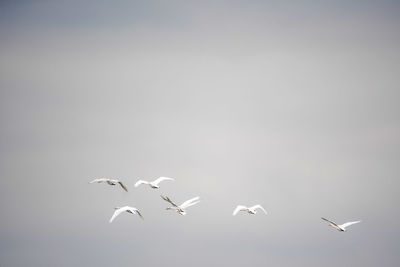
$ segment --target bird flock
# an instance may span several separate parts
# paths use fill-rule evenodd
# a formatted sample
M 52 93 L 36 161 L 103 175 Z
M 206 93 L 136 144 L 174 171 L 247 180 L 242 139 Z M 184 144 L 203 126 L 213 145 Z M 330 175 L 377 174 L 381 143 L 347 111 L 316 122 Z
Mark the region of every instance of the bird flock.
M 198 204 L 200 201 L 200 197 L 194 197 L 186 201 L 179 205 L 175 203 L 167 196 L 161 195 L 161 198 L 167 202 L 173 206 L 171 206 L 166 208 L 166 210 L 173 210 L 182 215 L 187 215 L 186 209 L 191 206 Z M 267 211 L 259 204 L 249 207 L 242 205 L 237 205 L 232 214 L 234 216 L 242 211 L 253 215 L 257 213 L 257 210 L 261 210 L 267 215 Z M 109 221 L 111 224 L 117 216 L 125 212 L 138 215 L 142 219 L 144 219 L 141 213 L 137 208 L 129 206 L 122 207 L 115 207 L 115 211 Z M 158 189 L 160 188 L 159 184 L 163 181 L 174 181 L 175 179 L 167 177 L 160 177 L 155 180 L 150 182 L 143 180 L 138 180 L 134 186 L 138 187 L 143 184 L 147 185 L 153 189 Z M 89 182 L 90 184 L 95 183 L 105 183 L 113 186 L 118 184 L 124 190 L 128 192 L 127 188 L 121 181 L 117 179 L 102 178 L 98 178 Z M 351 225 L 356 224 L 361 222 L 360 220 L 356 221 L 348 222 L 342 224 L 338 224 L 325 218 L 321 217 L 321 219 L 329 223 L 329 227 L 330 226 L 341 232 L 345 232 L 347 227 Z

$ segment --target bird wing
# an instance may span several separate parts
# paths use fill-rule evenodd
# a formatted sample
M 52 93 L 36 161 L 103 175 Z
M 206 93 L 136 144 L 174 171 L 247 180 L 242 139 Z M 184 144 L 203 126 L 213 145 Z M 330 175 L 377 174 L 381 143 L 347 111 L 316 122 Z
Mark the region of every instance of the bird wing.
M 199 197 L 195 197 L 193 198 L 188 200 L 184 202 L 179 206 L 183 209 L 184 209 L 190 206 L 191 202 L 193 202 L 199 200 Z
M 161 182 L 167 180 L 171 180 L 171 181 L 175 180 L 173 178 L 165 177 L 160 177 L 151 183 L 153 183 L 153 184 L 157 185 Z
M 118 181 L 118 182 L 123 189 L 127 192 L 128 192 L 128 190 L 124 184 L 120 181 Z
M 89 182 L 90 183 L 96 183 L 97 182 L 98 183 L 103 182 L 109 180 L 106 178 L 99 178 L 95 179 Z
M 111 223 L 118 215 L 127 210 L 126 207 L 122 207 L 124 208 L 120 208 L 116 210 L 115 211 L 111 218 L 109 222 Z
M 133 214 L 137 214 L 142 218 L 140 219 L 144 219 L 142 215 L 137 208 L 131 207 L 130 206 L 130 210 Z
M 266 215 L 267 213 L 267 212 L 261 205 L 257 204 L 258 205 L 255 205 L 249 209 L 255 209 L 253 210 L 258 209 L 259 209 L 263 210 Z
M 175 203 L 170 200 L 169 197 L 161 195 L 161 198 L 173 205 L 174 207 L 178 207 Z
M 247 207 L 242 205 L 238 205 L 233 212 L 232 216 L 233 215 L 235 215 L 240 211 L 247 210 Z
M 143 221 L 144 219 L 142 215 L 139 211 L 140 210 L 136 210 L 136 213 L 140 216 Z
M 200 202 L 201 201 L 194 201 L 196 202 L 192 202 L 188 204 L 184 207 L 184 209 L 194 205 Z
M 149 182 L 142 180 L 138 180 L 135 184 L 134 186 L 137 187 L 142 184 L 149 184 Z
M 337 224 L 325 218 L 322 217 L 320 218 L 336 226 L 339 226 Z
M 361 222 L 362 221 L 355 221 L 351 222 L 348 222 L 341 225 L 339 225 L 339 227 L 344 228 L 345 228 L 351 225 Z

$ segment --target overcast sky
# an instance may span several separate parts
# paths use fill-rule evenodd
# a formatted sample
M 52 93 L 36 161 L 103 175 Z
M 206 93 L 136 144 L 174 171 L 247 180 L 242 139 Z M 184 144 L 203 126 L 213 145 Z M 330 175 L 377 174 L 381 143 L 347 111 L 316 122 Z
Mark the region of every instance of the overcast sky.
M 281 1 L 3 1 L 0 5 L 0 267 L 37 266 L 287 266 L 327 267 L 340 266 L 399 266 L 400 140 L 400 3 L 394 1 Z M 160 198 L 161 193 L 180 203 L 194 196 L 200 196 L 202 202 L 189 208 L 186 217 L 165 209 L 169 205 Z M 270 214 L 231 216 L 237 204 L 251 205 L 261 203 Z M 123 213 L 112 224 L 108 223 L 114 206 L 130 205 L 140 209 L 145 219 Z M 137 179 L 151 180 L 160 176 L 174 177 L 176 182 L 164 182 L 159 190 L 133 186 Z M 87 184 L 95 177 L 121 178 L 130 192 L 103 184 Z M 364 221 L 341 234 L 319 218 L 325 217 L 341 223 L 353 220 Z

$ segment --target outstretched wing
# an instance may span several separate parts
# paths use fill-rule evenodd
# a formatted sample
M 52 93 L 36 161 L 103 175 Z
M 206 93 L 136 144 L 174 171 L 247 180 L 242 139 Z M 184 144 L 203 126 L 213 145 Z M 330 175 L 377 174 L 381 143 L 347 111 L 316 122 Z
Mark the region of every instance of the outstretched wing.
M 139 211 L 140 210 L 136 210 L 136 213 L 140 216 L 143 221 L 144 219 L 142 215 Z
M 123 189 L 127 192 L 128 192 L 128 188 L 127 190 L 126 186 L 124 186 L 124 184 L 120 181 L 118 181 L 118 182 Z
M 142 218 L 140 219 L 143 219 L 144 221 L 144 219 L 142 215 L 137 208 L 135 208 L 131 207 L 130 209 L 132 213 L 137 214 Z
M 157 185 L 161 182 L 167 180 L 171 180 L 171 181 L 175 180 L 173 178 L 165 177 L 160 177 L 154 181 L 153 180 L 153 184 Z
M 257 204 L 258 205 L 255 205 L 249 209 L 255 209 L 253 210 L 260 209 L 266 214 L 267 214 L 267 212 L 261 205 Z
M 190 205 L 190 204 L 195 201 L 199 200 L 199 197 L 195 197 L 193 198 L 188 200 L 184 202 L 179 206 L 183 209 L 184 209 L 192 205 Z
M 196 204 L 200 202 L 201 201 L 194 201 L 196 202 L 192 202 L 186 205 L 183 209 L 185 209 Z
M 111 223 L 118 215 L 127 210 L 123 208 L 120 208 L 116 210 L 115 211 L 111 218 L 109 222 Z
M 95 179 L 89 182 L 90 183 L 95 183 L 98 182 L 96 183 L 104 182 L 108 180 L 107 178 L 99 178 Z
M 352 222 L 348 222 L 341 225 L 339 225 L 339 227 L 344 228 L 344 229 L 349 226 L 360 222 L 362 221 L 354 221 Z
M 169 199 L 169 197 L 161 195 L 161 198 L 173 205 L 175 207 L 177 207 L 177 205 Z
M 337 224 L 325 218 L 322 217 L 320 218 L 332 224 L 332 225 L 339 226 Z
M 232 216 L 233 215 L 236 215 L 239 211 L 243 211 L 247 210 L 247 207 L 242 205 L 238 205 L 233 212 Z
M 149 184 L 149 182 L 142 180 L 140 180 L 136 182 L 134 186 L 137 187 L 142 184 Z

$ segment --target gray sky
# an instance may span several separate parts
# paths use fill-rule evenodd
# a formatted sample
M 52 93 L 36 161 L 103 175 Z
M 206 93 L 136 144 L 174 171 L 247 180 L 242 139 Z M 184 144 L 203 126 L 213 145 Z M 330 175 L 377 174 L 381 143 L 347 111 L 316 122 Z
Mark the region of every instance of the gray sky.
M 0 266 L 288 266 L 399 266 L 399 196 L 400 150 L 400 51 L 400 5 L 395 1 L 287 1 L 238 1 L 214 2 L 166 1 L 141 3 L 130 1 L 62 1 L 10 2 L 0 4 L 0 210 Z M 166 210 L 167 205 L 159 196 L 162 192 L 178 202 L 199 195 L 203 202 L 190 208 L 186 217 Z M 236 204 L 251 205 L 259 202 L 269 211 L 269 215 L 231 217 Z M 159 191 L 132 187 L 138 178 L 152 180 L 159 176 L 175 177 L 177 181 L 163 184 Z M 120 216 L 110 225 L 108 221 L 116 205 L 131 205 L 140 209 L 145 217 L 144 222 L 134 216 Z M 101 184 L 89 185 L 90 179 L 103 176 L 123 179 L 130 193 Z M 345 233 L 338 233 L 321 220 L 321 216 L 340 222 L 361 219 L 362 223 L 352 227 Z

